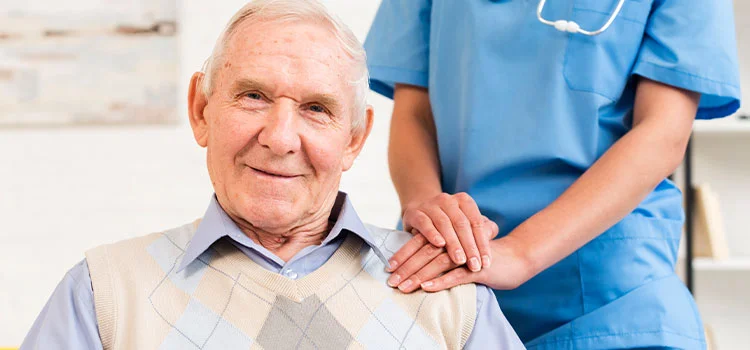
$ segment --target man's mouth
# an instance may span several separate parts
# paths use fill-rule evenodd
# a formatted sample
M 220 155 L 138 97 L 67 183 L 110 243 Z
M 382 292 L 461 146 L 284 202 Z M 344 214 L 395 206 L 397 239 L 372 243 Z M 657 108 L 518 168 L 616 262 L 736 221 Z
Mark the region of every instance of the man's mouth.
M 278 171 L 266 169 L 262 169 L 254 167 L 248 167 L 251 168 L 251 169 L 263 175 L 265 175 L 280 178 L 293 178 L 298 176 L 300 175 L 295 174 Z

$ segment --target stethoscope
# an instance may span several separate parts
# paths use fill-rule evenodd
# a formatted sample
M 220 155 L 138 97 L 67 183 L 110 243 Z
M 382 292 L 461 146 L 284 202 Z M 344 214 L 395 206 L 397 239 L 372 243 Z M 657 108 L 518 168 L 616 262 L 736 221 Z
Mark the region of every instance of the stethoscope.
M 580 25 L 573 21 L 559 20 L 553 22 L 543 18 L 542 14 L 546 1 L 547 0 L 540 0 L 537 11 L 538 20 L 542 23 L 553 27 L 562 32 L 577 33 L 589 36 L 593 36 L 598 35 L 608 29 L 618 15 L 623 5 L 625 0 L 619 0 L 618 4 L 614 11 L 610 16 L 607 22 L 599 29 L 595 31 L 588 31 L 580 28 Z

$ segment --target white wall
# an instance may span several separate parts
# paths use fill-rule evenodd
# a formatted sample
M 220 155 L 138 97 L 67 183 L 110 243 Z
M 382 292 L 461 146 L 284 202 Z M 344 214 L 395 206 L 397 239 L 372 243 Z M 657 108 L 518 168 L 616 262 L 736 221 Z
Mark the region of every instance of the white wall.
M 85 250 L 97 245 L 179 225 L 202 215 L 212 192 L 205 168 L 204 151 L 195 144 L 185 117 L 178 126 L 64 128 L 39 130 L 27 129 L 0 130 L 0 220 L 3 224 L 0 230 L 0 347 L 19 345 L 44 303 L 66 271 L 82 258 Z M 369 142 L 352 170 L 344 176 L 342 187 L 352 195 L 355 205 L 365 220 L 379 225 L 393 225 L 399 212 L 397 197 L 388 177 L 385 151 L 391 105 L 390 100 L 371 94 L 370 101 L 376 108 L 376 123 Z M 185 96 L 187 84 L 192 73 L 199 69 L 228 18 L 244 4 L 245 0 L 195 1 L 181 0 L 180 12 L 182 24 L 180 38 L 182 59 L 180 73 L 183 84 L 179 96 Z M 324 1 L 349 24 L 362 41 L 380 1 Z M 183 107 L 180 115 L 186 115 Z

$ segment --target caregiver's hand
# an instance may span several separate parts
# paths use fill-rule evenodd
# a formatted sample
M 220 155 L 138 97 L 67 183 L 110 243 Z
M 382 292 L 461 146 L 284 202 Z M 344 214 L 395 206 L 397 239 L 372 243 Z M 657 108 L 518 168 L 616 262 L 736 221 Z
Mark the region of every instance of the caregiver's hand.
M 412 232 L 415 236 L 401 248 L 390 260 L 398 259 L 404 261 L 395 271 L 389 270 L 393 272 L 388 280 L 388 284 L 393 287 L 398 287 L 402 292 L 409 293 L 419 289 L 421 283 L 432 279 L 447 271 L 454 269 L 460 265 L 452 261 L 444 248 L 437 247 L 429 242 L 424 236 L 415 229 Z M 497 235 L 498 231 L 497 225 L 486 217 L 482 216 L 483 226 L 489 228 L 482 239 L 488 242 Z M 485 265 L 482 270 L 488 270 L 491 265 Z M 472 271 L 465 265 L 463 265 L 467 271 Z
M 421 288 L 429 292 L 435 292 L 451 288 L 458 285 L 470 283 L 480 283 L 494 289 L 507 290 L 516 288 L 528 280 L 535 274 L 529 256 L 527 246 L 513 236 L 508 236 L 489 242 L 494 258 L 492 265 L 484 268 L 478 272 L 473 272 L 465 266 L 459 266 L 451 261 L 444 249 L 438 248 L 426 241 L 422 235 L 418 233 L 413 240 L 421 240 L 427 243 L 413 256 L 418 257 L 426 257 L 435 256 L 428 264 L 416 266 L 410 263 L 413 259 L 408 260 L 401 268 L 409 271 L 410 276 L 401 281 L 398 287 L 403 293 L 411 293 Z M 392 285 L 394 276 L 408 273 L 397 270 L 388 281 Z
M 439 256 L 414 276 L 420 276 L 423 280 L 420 285 L 423 290 L 430 292 L 434 292 L 448 289 L 461 284 L 474 283 L 483 284 L 493 289 L 506 290 L 515 289 L 535 275 L 527 250 L 527 246 L 511 235 L 490 242 L 492 253 L 495 258 L 491 267 L 483 269 L 479 272 L 473 272 L 464 267 L 452 269 L 446 263 L 446 259 Z M 447 272 L 439 277 L 442 272 Z
M 432 198 L 418 203 L 407 205 L 403 214 L 404 231 L 415 233 L 414 229 L 436 247 L 445 247 L 453 263 L 460 265 L 467 264 L 471 271 L 480 271 L 483 266 L 491 266 L 491 253 L 489 247 L 491 225 L 487 225 L 490 221 L 483 217 L 475 201 L 466 193 L 449 194 L 442 193 Z M 397 268 L 415 253 L 414 248 L 423 246 L 424 242 L 410 242 L 399 250 L 390 261 L 392 268 Z M 408 253 L 410 247 L 413 251 Z M 414 238 L 419 240 L 418 235 Z

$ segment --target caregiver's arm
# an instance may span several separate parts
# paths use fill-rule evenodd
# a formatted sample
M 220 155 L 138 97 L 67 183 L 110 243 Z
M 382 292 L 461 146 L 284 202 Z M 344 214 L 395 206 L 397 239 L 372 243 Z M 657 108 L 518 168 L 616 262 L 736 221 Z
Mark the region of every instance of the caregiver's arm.
M 400 198 L 405 231 L 418 230 L 421 235 L 416 235 L 414 241 L 409 243 L 392 258 L 391 264 L 394 268 L 420 249 L 429 239 L 436 247 L 426 247 L 422 253 L 433 258 L 442 251 L 434 248 L 446 246 L 454 263 L 463 264 L 467 262 L 472 270 L 477 271 L 484 265 L 490 265 L 490 253 L 488 235 L 497 234 L 497 228 L 481 215 L 475 202 L 467 195 L 462 193 L 451 195 L 442 192 L 440 180 L 440 167 L 438 155 L 436 131 L 427 90 L 421 87 L 397 84 L 394 93 L 394 108 L 391 124 L 389 147 L 389 167 L 392 180 Z M 392 279 L 392 285 L 397 285 L 399 281 Z
M 424 88 L 408 85 L 397 84 L 393 95 L 394 107 L 391 123 L 388 153 L 389 169 L 395 188 L 399 195 L 402 210 L 406 208 L 410 203 L 425 201 L 442 193 L 439 174 L 440 170 L 437 148 L 436 131 L 427 92 Z M 413 169 L 420 169 L 416 174 Z
M 699 94 L 641 78 L 637 89 L 632 129 L 618 141 L 588 170 L 554 202 L 521 224 L 507 236 L 492 242 L 494 261 L 492 267 L 473 274 L 464 268 L 458 268 L 432 281 L 431 285 L 423 284 L 423 288 L 430 291 L 448 288 L 454 285 L 471 282 L 482 283 L 494 288 L 514 288 L 570 254 L 608 229 L 634 210 L 639 203 L 665 178 L 675 170 L 682 161 L 699 101 Z M 436 259 L 423 269 L 444 270 L 451 268 L 438 266 L 442 259 Z M 517 262 L 505 262 L 499 251 L 509 252 L 510 259 L 521 259 Z M 501 270 L 503 265 L 515 266 L 520 269 L 517 273 Z M 507 280 L 507 275 L 517 280 Z

